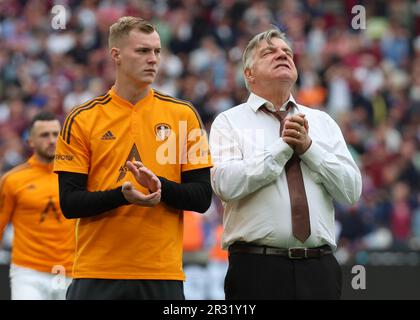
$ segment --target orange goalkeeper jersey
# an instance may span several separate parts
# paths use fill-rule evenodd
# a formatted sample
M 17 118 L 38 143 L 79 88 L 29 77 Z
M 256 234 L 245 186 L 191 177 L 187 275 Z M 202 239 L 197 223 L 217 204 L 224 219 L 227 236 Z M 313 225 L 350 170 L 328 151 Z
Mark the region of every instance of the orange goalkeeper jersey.
M 134 105 L 119 97 L 112 88 L 107 94 L 92 100 L 74 109 L 68 116 L 58 139 L 54 171 L 74 172 L 88 175 L 87 191 L 104 191 L 119 187 L 126 181 L 131 181 L 136 188 L 147 194 L 147 190 L 138 184 L 125 165 L 127 160 L 140 160 L 157 175 L 179 183 L 182 172 L 201 168 L 212 167 L 206 134 L 202 127 L 199 117 L 192 106 L 188 103 L 160 93 L 151 88 L 147 96 Z M 152 208 L 133 205 L 126 205 L 93 217 L 77 219 L 76 240 L 77 246 L 73 274 L 74 278 L 141 279 L 183 280 L 182 263 L 182 247 L 183 215 L 181 211 L 161 203 Z
M 12 249 L 12 263 L 43 272 L 52 272 L 54 266 L 63 266 L 66 270 L 67 277 L 71 275 L 72 264 L 75 247 L 75 223 L 63 217 L 59 204 L 58 176 L 52 172 L 53 164 L 46 164 L 39 162 L 33 155 L 27 162 L 14 168 L 2 177 L 0 185 L 0 240 L 7 223 L 12 222 L 14 230 L 14 235 Z

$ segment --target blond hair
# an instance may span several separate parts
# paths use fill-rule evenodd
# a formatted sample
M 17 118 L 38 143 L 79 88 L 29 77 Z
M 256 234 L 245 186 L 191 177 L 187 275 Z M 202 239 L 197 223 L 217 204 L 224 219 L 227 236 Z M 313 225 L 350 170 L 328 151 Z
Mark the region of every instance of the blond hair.
M 110 26 L 109 33 L 108 44 L 110 49 L 113 47 L 117 46 L 120 39 L 127 36 L 131 30 L 137 30 L 144 33 L 149 34 L 153 33 L 156 29 L 154 25 L 146 20 L 142 19 L 143 18 L 128 16 L 119 18 L 119 20 Z

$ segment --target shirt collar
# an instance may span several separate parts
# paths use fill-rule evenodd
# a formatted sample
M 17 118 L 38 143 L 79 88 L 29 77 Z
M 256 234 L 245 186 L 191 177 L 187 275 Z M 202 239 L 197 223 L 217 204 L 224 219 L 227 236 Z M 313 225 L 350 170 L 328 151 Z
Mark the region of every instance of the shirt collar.
M 108 92 L 114 101 L 116 101 L 119 105 L 123 106 L 127 106 L 131 108 L 136 105 L 145 103 L 150 102 L 154 95 L 154 90 L 151 88 L 148 89 L 148 92 L 146 96 L 141 99 L 134 105 L 132 104 L 128 101 L 118 95 L 117 94 L 115 91 L 115 85 L 111 87 L 111 88 Z
M 28 159 L 28 163 L 35 167 L 38 167 L 50 172 L 53 172 L 53 167 L 54 163 L 53 162 L 49 163 L 44 163 L 38 160 L 34 154 Z
M 247 103 L 255 113 L 261 106 L 266 105 L 267 109 L 271 111 L 275 111 L 274 105 L 272 103 L 265 99 L 251 92 L 249 97 Z M 298 109 L 298 106 L 295 100 L 292 95 L 293 94 L 290 94 L 289 99 L 281 106 L 280 111 L 285 111 L 288 103 L 291 102 L 296 109 Z

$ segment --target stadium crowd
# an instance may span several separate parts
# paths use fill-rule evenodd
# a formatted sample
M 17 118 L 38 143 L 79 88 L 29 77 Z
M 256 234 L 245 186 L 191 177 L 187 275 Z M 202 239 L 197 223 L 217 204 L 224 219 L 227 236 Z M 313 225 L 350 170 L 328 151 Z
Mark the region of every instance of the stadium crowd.
M 341 0 L 266 0 L 158 0 L 154 1 L 84 0 L 43 1 L 39 0 L 5 0 L 0 2 L 0 167 L 1 174 L 23 162 L 28 156 L 29 149 L 25 143 L 29 121 L 40 110 L 54 111 L 61 119 L 74 107 L 107 91 L 114 81 L 106 43 L 109 26 L 123 15 L 140 16 L 157 24 L 163 45 L 162 63 L 155 87 L 163 92 L 193 102 L 208 130 L 217 114 L 245 100 L 248 94 L 242 76 L 241 54 L 250 37 L 274 24 L 287 33 L 293 44 L 294 56 L 300 77 L 294 90 L 297 102 L 327 111 L 339 124 L 350 149 L 362 172 L 363 188 L 361 200 L 353 207 L 336 206 L 338 248 L 337 257 L 343 263 L 350 263 L 359 250 L 374 249 L 420 250 L 420 1 L 377 0 L 371 1 Z M 186 265 L 196 265 L 202 271 L 215 261 L 223 261 L 223 254 L 208 254 L 215 245 L 222 212 L 220 201 L 214 197 L 212 207 L 198 222 L 189 223 L 188 227 L 198 227 L 202 242 L 186 246 Z M 67 18 L 65 28 L 55 30 L 51 22 L 54 16 L 50 9 L 57 4 L 65 5 Z M 360 4 L 365 11 L 366 23 L 354 24 L 357 12 L 351 9 Z M 202 299 L 210 296 L 195 296 Z

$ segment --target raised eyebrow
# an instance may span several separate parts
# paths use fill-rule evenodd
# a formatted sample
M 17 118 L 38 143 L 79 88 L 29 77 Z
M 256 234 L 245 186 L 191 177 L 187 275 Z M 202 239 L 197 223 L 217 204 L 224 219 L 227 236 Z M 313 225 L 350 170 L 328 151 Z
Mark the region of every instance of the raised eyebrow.
M 283 52 L 284 50 L 287 54 L 288 53 L 293 56 L 293 51 L 291 49 L 287 48 L 283 48 Z
M 267 52 L 271 52 L 275 50 L 275 47 L 271 46 L 267 47 L 261 50 L 261 54 L 263 54 Z
M 266 53 L 267 52 L 273 52 L 278 49 L 274 46 L 269 46 L 267 47 L 263 49 L 262 49 L 260 54 L 262 55 Z M 290 49 L 286 47 L 287 48 L 282 48 L 280 49 L 284 51 L 285 52 L 287 53 L 285 54 L 291 54 L 289 55 L 293 56 L 293 51 Z

